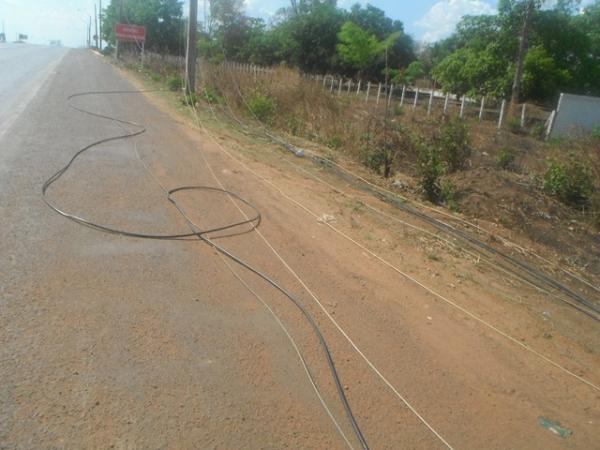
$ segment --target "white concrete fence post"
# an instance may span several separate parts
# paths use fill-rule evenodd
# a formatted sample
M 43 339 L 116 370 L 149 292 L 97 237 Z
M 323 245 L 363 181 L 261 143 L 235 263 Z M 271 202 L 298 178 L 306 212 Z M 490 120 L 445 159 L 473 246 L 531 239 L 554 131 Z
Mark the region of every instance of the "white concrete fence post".
M 417 88 L 415 92 L 414 102 L 413 105 L 412 109 L 415 110 L 417 106 L 419 93 L 419 88 Z
M 464 116 L 464 111 L 465 107 L 466 97 L 467 96 L 463 95 L 461 103 L 460 111 L 459 116 L 462 119 Z
M 370 91 L 371 85 L 370 80 L 367 85 L 367 89 L 366 93 L 365 102 L 368 102 Z
M 503 121 L 506 102 L 505 98 L 504 100 L 503 98 L 501 105 L 500 113 L 498 123 L 498 129 L 501 129 Z
M 330 92 L 333 92 L 335 81 L 333 76 L 331 76 L 331 81 Z
M 481 100 L 479 115 L 479 121 L 481 122 L 483 118 L 484 109 L 485 103 L 485 97 L 482 97 Z
M 449 97 L 450 94 L 448 93 L 447 92 L 445 98 L 443 114 L 446 115 L 448 109 Z
M 394 89 L 394 85 L 392 84 L 391 83 L 390 90 L 388 97 L 388 103 L 387 101 L 388 108 L 391 105 L 392 97 Z
M 546 123 L 545 138 L 548 139 L 552 130 L 552 129 L 556 115 L 556 110 L 553 110 L 550 115 Z
M 427 115 L 430 116 L 432 108 L 434 96 L 434 91 L 433 89 L 430 93 L 430 96 L 428 106 Z
M 525 128 L 526 120 L 526 104 L 525 102 L 522 106 L 521 116 L 521 120 L 520 122 L 521 128 Z
M 400 102 L 400 106 L 402 107 L 404 102 L 406 90 L 406 85 L 403 85 L 402 90 L 401 98 Z
M 382 87 L 382 83 L 380 81 L 378 88 L 376 104 L 377 106 L 379 103 Z
M 340 78 L 338 88 L 338 96 L 342 95 L 341 94 L 343 82 L 343 80 L 344 79 Z
M 350 95 L 352 85 L 352 81 L 350 78 L 348 81 L 347 95 Z
M 360 93 L 362 80 L 360 79 L 359 79 L 357 87 L 356 95 L 358 96 L 359 94 Z

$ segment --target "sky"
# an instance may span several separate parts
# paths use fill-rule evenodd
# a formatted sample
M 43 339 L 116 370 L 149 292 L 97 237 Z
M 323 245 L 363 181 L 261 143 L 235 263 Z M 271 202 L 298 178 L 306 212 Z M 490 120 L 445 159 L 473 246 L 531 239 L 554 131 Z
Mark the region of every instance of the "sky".
M 76 47 L 85 45 L 87 26 L 90 16 L 94 16 L 94 4 L 99 0 L 0 0 L 0 27 L 4 21 L 7 39 L 14 40 L 17 32 L 29 35 L 29 42 L 39 44 L 47 44 L 49 40 L 60 39 L 65 46 Z M 404 23 L 405 31 L 418 41 L 432 42 L 447 36 L 453 31 L 455 25 L 464 14 L 487 14 L 496 12 L 497 0 L 369 0 L 369 3 L 385 11 L 388 16 Z M 245 0 L 247 14 L 254 17 L 261 17 L 267 20 L 281 7 L 289 5 L 289 0 Z M 347 8 L 358 1 L 363 4 L 368 3 L 363 0 L 338 0 L 338 5 Z M 199 0 L 199 20 L 202 20 L 203 0 Z M 582 4 L 591 3 L 592 0 L 584 0 Z M 103 0 L 104 7 L 110 0 Z M 92 35 L 95 27 L 92 22 Z M 187 0 L 184 6 L 187 11 Z

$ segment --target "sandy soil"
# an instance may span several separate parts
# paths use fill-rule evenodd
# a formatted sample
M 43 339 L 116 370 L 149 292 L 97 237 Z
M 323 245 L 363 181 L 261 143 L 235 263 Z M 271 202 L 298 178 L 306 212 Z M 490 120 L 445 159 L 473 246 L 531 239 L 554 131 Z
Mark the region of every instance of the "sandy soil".
M 348 397 L 371 448 L 446 448 L 432 429 L 454 448 L 591 449 L 600 441 L 600 338 L 597 324 L 555 300 L 418 231 L 363 207 L 370 203 L 396 219 L 414 221 L 305 161 L 216 124 L 205 110 L 199 116 L 208 133 L 178 111 L 169 94 L 80 100 L 85 106 L 148 125 L 148 132 L 134 141 L 108 144 L 81 159 L 51 195 L 67 208 L 100 221 L 149 232 L 185 231 L 185 223 L 165 198 L 155 180 L 169 188 L 191 184 L 222 185 L 254 203 L 264 215 L 260 231 L 218 240 L 229 250 L 268 273 L 297 295 L 319 324 L 331 348 Z M 38 102 L 30 105 L 29 125 L 19 121 L 5 139 L 24 150 L 7 163 L 23 171 L 5 182 L 19 195 L 11 196 L 4 185 L 2 225 L 10 239 L 2 239 L 2 273 L 9 275 L 3 284 L 0 323 L 0 400 L 0 448 L 345 448 L 343 442 L 319 403 L 289 341 L 268 312 L 235 277 L 214 251 L 202 243 L 138 241 L 102 234 L 66 221 L 45 208 L 39 197 L 39 184 L 83 143 L 120 131 L 114 124 L 98 123 L 67 109 L 64 95 L 79 90 L 128 88 L 130 83 L 100 58 L 84 52 L 70 52 L 61 65 L 61 73 Z M 290 302 L 245 270 L 233 269 L 280 317 L 306 359 L 327 402 L 353 444 L 357 445 L 338 401 L 323 355 L 308 325 Z M 209 227 L 241 218 L 238 208 L 220 195 L 188 193 L 178 199 L 195 222 Z M 539 425 L 539 416 L 557 421 L 574 432 L 564 439 Z M 390 264 L 446 298 L 446 302 L 393 269 Z M 316 175 L 349 194 L 345 198 L 308 174 Z M 43 110 L 51 104 L 58 112 L 45 127 Z M 148 175 L 136 155 L 136 149 L 156 179 Z M 81 70 L 94 74 L 93 81 L 77 77 Z

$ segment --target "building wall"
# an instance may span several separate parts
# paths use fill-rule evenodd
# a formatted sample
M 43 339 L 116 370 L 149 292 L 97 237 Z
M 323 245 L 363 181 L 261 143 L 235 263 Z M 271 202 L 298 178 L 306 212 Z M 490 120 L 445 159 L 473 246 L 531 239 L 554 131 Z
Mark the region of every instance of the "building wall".
M 589 133 L 597 126 L 600 126 L 600 98 L 596 97 L 574 95 L 570 94 L 561 94 L 556 114 L 550 135 L 551 137 L 570 136 L 577 136 Z

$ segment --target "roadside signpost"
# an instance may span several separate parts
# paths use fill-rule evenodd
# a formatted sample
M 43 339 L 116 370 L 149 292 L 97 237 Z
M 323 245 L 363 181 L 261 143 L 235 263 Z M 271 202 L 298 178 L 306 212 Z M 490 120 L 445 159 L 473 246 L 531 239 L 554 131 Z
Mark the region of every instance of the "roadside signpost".
M 115 27 L 115 31 L 117 44 L 117 48 L 116 53 L 118 57 L 119 53 L 119 42 L 134 42 L 138 45 L 141 45 L 141 62 L 143 68 L 144 56 L 144 52 L 146 33 L 146 28 L 143 26 L 133 25 L 129 24 L 117 23 Z

